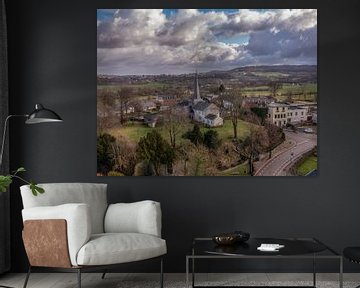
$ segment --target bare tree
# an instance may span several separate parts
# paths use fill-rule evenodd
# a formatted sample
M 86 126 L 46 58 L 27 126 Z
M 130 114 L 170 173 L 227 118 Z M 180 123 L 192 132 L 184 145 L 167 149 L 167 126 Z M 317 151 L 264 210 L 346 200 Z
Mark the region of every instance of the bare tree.
M 196 144 L 190 152 L 189 159 L 190 159 L 188 167 L 189 171 L 189 175 L 194 176 L 209 176 L 214 175 L 214 169 L 215 164 L 213 160 L 214 160 L 209 153 L 207 149 L 202 145 L 196 146 Z
M 274 81 L 272 81 L 268 83 L 269 90 L 272 96 L 272 97 L 276 98 L 277 95 L 279 90 L 282 88 L 282 84 L 280 82 Z
M 279 127 L 270 123 L 266 123 L 265 125 L 265 129 L 268 137 L 268 147 L 267 147 L 269 154 L 269 158 L 273 157 L 272 156 L 272 151 L 285 140 L 285 135 L 282 129 Z
M 241 111 L 240 118 L 245 121 L 256 125 L 261 125 L 262 123 L 262 119 L 255 113 L 250 109 L 247 108 L 243 108 Z
M 164 114 L 164 128 L 166 129 L 169 136 L 170 143 L 173 148 L 176 148 L 176 142 L 177 138 L 183 130 L 183 128 L 186 124 L 188 122 L 188 118 L 185 112 L 181 108 L 177 109 L 173 106 L 171 106 Z
M 250 130 L 250 133 L 248 137 L 246 137 L 244 141 L 238 140 L 235 143 L 235 151 L 239 154 L 241 159 L 244 159 L 248 161 L 250 174 L 252 177 L 254 174 L 254 162 L 258 157 L 266 148 L 268 145 L 268 139 L 266 134 L 263 128 L 253 126 Z
M 117 91 L 116 96 L 117 103 L 119 107 L 120 113 L 120 123 L 123 124 L 126 122 L 126 115 L 128 112 L 129 105 L 132 97 L 133 91 L 130 87 L 124 87 Z
M 97 126 L 98 134 L 102 133 L 103 130 L 110 127 L 114 122 L 114 111 L 115 95 L 111 90 L 107 89 L 98 89 L 97 92 L 97 110 L 98 128 Z
M 287 97 L 286 101 L 289 103 L 293 103 L 294 102 L 293 99 L 293 92 L 291 91 L 289 91 Z
M 238 88 L 239 89 L 234 89 L 222 95 L 221 97 L 222 103 L 223 101 L 222 105 L 225 109 L 225 112 L 228 112 L 233 128 L 233 133 L 234 139 L 238 138 L 237 128 L 238 130 L 238 121 L 241 115 L 243 99 L 242 91 Z
M 119 137 L 116 141 L 116 145 L 113 146 L 113 152 L 115 156 L 115 170 L 127 176 L 132 176 L 134 173 L 135 167 L 137 163 L 136 154 L 136 145 L 124 137 Z

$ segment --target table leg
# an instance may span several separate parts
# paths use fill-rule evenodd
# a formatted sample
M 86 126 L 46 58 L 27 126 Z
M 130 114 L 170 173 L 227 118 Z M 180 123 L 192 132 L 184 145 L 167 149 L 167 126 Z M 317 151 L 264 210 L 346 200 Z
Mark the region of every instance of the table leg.
M 339 287 L 342 288 L 343 288 L 343 257 L 340 257 L 340 269 L 339 273 L 340 271 L 339 276 Z
M 187 255 L 186 258 L 186 288 L 189 288 L 189 259 Z
M 195 258 L 192 258 L 192 287 L 194 288 L 195 286 Z
M 313 286 L 316 287 L 316 257 L 314 253 L 313 260 Z
M 192 252 L 192 257 L 193 255 L 192 260 L 192 287 L 194 288 L 195 286 L 195 259 L 194 254 L 195 256 L 195 251 L 193 247 Z

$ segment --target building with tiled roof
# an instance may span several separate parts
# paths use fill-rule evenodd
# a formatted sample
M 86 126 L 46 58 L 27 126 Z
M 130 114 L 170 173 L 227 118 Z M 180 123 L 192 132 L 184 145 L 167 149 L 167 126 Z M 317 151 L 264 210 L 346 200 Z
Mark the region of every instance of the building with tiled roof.
M 193 119 L 198 122 L 202 123 L 211 127 L 223 126 L 223 118 L 220 117 L 220 110 L 215 104 L 208 101 L 202 99 L 200 95 L 200 90 L 198 80 L 198 76 L 196 72 L 195 78 L 193 95 L 192 100 L 192 105 Z

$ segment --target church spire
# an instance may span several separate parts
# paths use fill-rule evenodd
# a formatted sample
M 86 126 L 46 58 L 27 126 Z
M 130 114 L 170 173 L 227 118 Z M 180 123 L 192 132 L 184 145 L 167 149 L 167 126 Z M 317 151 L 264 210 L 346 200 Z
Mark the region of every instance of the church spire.
M 202 100 L 200 94 L 200 92 L 198 80 L 198 76 L 197 69 L 195 73 L 194 89 L 193 96 L 193 100 L 194 104 L 195 104 L 200 101 Z

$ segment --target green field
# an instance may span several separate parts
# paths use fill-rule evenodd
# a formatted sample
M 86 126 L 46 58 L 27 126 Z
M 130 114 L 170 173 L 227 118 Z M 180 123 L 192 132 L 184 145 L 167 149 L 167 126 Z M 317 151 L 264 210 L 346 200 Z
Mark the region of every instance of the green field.
M 315 169 L 317 169 L 317 157 L 315 156 L 309 156 L 309 157 L 305 159 L 305 161 L 298 166 L 297 170 L 297 174 L 303 176 L 304 176 Z
M 136 123 L 128 123 L 127 125 L 110 128 L 104 131 L 112 135 L 117 138 L 124 137 L 128 139 L 133 142 L 137 143 L 140 139 L 153 129 L 157 129 L 164 138 L 168 140 L 169 138 L 168 133 L 164 127 L 151 128 L 143 124 L 135 122 Z M 212 128 L 219 133 L 219 138 L 223 140 L 231 139 L 233 135 L 233 129 L 231 121 L 227 120 L 222 127 Z M 249 133 L 252 124 L 244 121 L 239 120 L 238 125 L 238 137 L 242 139 L 246 137 Z M 190 123 L 186 123 L 188 124 L 181 125 L 181 129 L 177 141 L 181 142 L 185 140 L 180 137 L 185 133 L 185 132 L 192 129 L 194 124 Z M 211 128 L 201 127 L 202 132 L 205 132 Z
M 278 78 L 283 77 L 287 77 L 290 75 L 288 74 L 277 72 L 252 72 L 252 74 L 256 76 L 269 78 L 269 80 L 276 80 Z
M 116 90 L 120 90 L 120 89 L 125 87 L 130 88 L 136 88 L 134 89 L 143 88 L 155 89 L 167 87 L 170 85 L 168 84 L 156 82 L 148 82 L 150 83 L 132 84 L 103 84 L 97 85 L 97 88 L 101 90 L 103 89 Z
M 107 89 L 113 91 L 121 90 L 121 88 L 128 87 L 133 88 L 134 92 L 133 98 L 143 99 L 147 99 L 152 98 L 160 92 L 163 93 L 175 93 L 179 87 L 185 90 L 188 88 L 185 84 L 181 84 L 177 88 L 169 83 L 153 82 L 148 83 L 132 84 L 106 84 L 98 85 L 97 87 L 99 91 Z M 301 85 L 283 84 L 282 88 L 277 92 L 277 99 L 281 101 L 286 100 L 289 93 L 293 94 L 293 100 L 299 100 L 316 101 L 317 89 L 317 83 L 308 83 Z M 250 86 L 242 88 L 242 92 L 243 96 L 249 97 L 256 96 L 272 96 L 267 86 L 263 85 L 261 86 Z M 190 95 L 182 95 L 187 97 Z M 208 92 L 211 93 L 210 89 Z
M 286 99 L 287 95 L 290 93 L 294 94 L 293 98 L 295 99 L 299 99 L 303 98 L 304 91 L 308 96 L 308 100 L 311 100 L 311 95 L 317 94 L 317 84 L 315 83 L 307 83 L 309 84 L 299 85 L 284 84 L 281 89 L 277 92 L 278 96 L 276 97 L 280 100 L 282 100 Z M 271 94 L 267 86 L 249 86 L 251 87 L 247 87 L 243 88 L 243 95 L 248 97 L 253 96 L 271 96 Z M 300 94 L 302 95 L 297 95 Z

